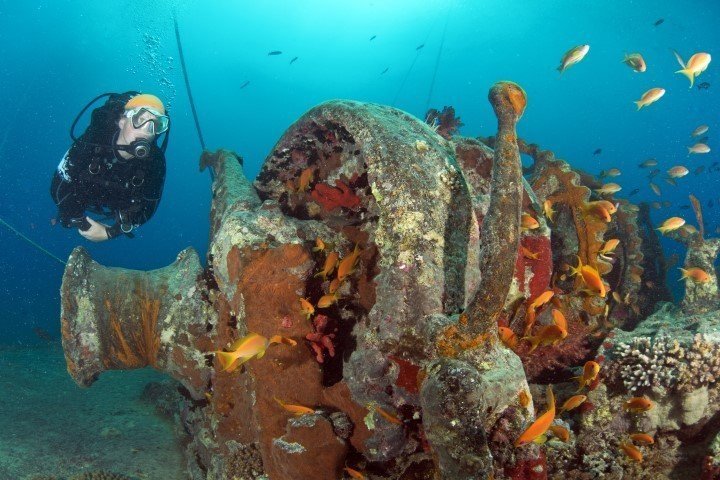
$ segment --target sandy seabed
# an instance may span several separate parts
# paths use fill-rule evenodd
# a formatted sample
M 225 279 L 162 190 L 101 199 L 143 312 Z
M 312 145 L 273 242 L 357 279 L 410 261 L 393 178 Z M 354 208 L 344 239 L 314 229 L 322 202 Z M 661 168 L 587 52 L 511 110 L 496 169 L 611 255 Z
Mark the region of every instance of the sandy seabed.
M 76 385 L 67 372 L 62 349 L 58 341 L 38 347 L 18 346 L 0 347 L 0 391 L 2 398 L 0 405 L 0 480 L 21 480 L 43 475 L 51 475 L 64 478 L 95 470 L 103 470 L 126 475 L 134 479 L 187 479 L 180 443 L 174 432 L 172 421 L 155 412 L 154 406 L 140 399 L 147 382 L 162 381 L 165 376 L 151 369 L 106 372 L 88 389 Z

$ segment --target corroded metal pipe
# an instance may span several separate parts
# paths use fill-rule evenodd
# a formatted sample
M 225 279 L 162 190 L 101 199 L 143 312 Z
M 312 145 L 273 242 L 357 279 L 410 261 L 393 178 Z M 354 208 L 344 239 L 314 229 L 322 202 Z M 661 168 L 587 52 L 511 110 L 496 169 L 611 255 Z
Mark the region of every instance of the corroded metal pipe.
M 521 160 L 517 142 L 516 125 L 523 113 L 527 102 L 525 92 L 517 85 L 511 82 L 499 82 L 490 89 L 489 98 L 498 119 L 498 131 L 494 152 L 489 209 L 481 228 L 482 247 L 480 254 L 481 280 L 475 295 L 466 310 L 469 322 L 466 327 L 471 336 L 497 331 L 495 321 L 505 302 L 511 284 L 518 251 L 523 190 Z
M 196 398 L 202 397 L 204 387 L 209 380 L 210 370 L 196 352 L 213 350 L 208 334 L 208 323 L 212 317 L 202 299 L 203 291 L 198 282 L 202 269 L 197 253 L 192 249 L 183 250 L 173 264 L 163 268 L 147 272 L 105 267 L 92 260 L 84 248 L 78 246 L 72 253 L 66 266 L 61 289 L 61 310 L 62 340 L 69 374 L 80 386 L 90 386 L 103 370 L 143 368 L 148 365 L 169 374 L 184 384 Z
M 518 391 L 528 388 L 523 368 L 518 356 L 494 340 L 477 344 L 478 348 L 468 348 L 456 358 L 441 358 L 429 364 L 426 369 L 427 375 L 420 392 L 425 434 L 433 450 L 434 458 L 441 478 L 448 480 L 488 479 L 494 476 L 493 458 L 487 435 L 491 431 L 505 438 L 516 437 L 525 417 L 530 415 L 530 411 L 507 407 L 516 401 Z M 519 86 L 509 82 L 500 82 L 492 87 L 489 97 L 498 118 L 498 132 L 492 172 L 490 206 L 482 226 L 481 272 L 482 278 L 477 291 L 466 311 L 466 321 L 459 321 L 458 328 L 467 336 L 491 339 L 497 335 L 496 317 L 502 308 L 511 284 L 519 244 L 520 216 L 522 205 L 522 175 L 515 126 L 526 105 L 525 94 Z M 528 451 L 531 457 L 537 452 Z M 506 420 L 500 424 L 500 417 Z

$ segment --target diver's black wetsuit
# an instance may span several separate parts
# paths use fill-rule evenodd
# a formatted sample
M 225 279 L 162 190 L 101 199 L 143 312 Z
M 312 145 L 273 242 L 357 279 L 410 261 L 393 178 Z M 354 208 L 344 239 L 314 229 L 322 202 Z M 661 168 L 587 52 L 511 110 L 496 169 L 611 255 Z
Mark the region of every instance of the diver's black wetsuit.
M 104 106 L 94 109 L 90 125 L 83 135 L 69 149 L 54 174 L 51 186 L 51 195 L 59 210 L 59 222 L 66 227 L 77 227 L 84 219 L 86 210 L 106 214 L 114 218 L 116 223 L 107 229 L 108 238 L 113 238 L 123 233 L 129 234 L 132 229 L 148 221 L 157 209 L 162 193 L 166 170 L 165 157 L 160 148 L 153 142 L 150 153 L 146 158 L 140 159 L 133 157 L 127 160 L 123 158 L 112 148 L 119 132 L 117 122 L 121 117 L 125 104 L 135 91 L 122 94 L 112 94 Z

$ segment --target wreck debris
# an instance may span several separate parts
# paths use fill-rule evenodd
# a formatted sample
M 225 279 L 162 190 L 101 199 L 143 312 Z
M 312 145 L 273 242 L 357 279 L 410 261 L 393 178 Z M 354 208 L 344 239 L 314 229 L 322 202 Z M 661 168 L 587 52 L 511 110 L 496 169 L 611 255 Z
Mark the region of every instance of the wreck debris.
M 357 102 L 329 101 L 310 110 L 289 128 L 274 147 L 254 183 L 243 175 L 241 157 L 229 151 L 205 152 L 201 165 L 214 171 L 208 266 L 203 270 L 187 251 L 175 265 L 150 273 L 99 267 L 80 251 L 73 252 L 63 285 L 63 330 L 69 370 L 80 384 L 90 384 L 103 369 L 152 365 L 176 377 L 188 391 L 188 470 L 193 479 L 267 476 L 273 480 L 338 479 L 348 468 L 389 478 L 544 478 L 563 470 L 572 478 L 637 471 L 619 448 L 632 432 L 650 432 L 658 445 L 641 447 L 645 465 L 657 465 L 659 445 L 681 451 L 672 422 L 679 421 L 698 431 L 712 430 L 718 395 L 713 321 L 701 319 L 708 328 L 670 339 L 653 335 L 663 327 L 656 323 L 627 337 L 611 327 L 634 325 L 658 300 L 645 294 L 663 263 L 647 255 L 655 232 L 636 207 L 624 201 L 595 200 L 590 191 L 600 184 L 552 154 L 517 138 L 515 127 L 525 107 L 525 93 L 516 84 L 501 81 L 490 90 L 490 101 L 498 118 L 498 135 L 485 143 L 449 134 L 443 139 L 419 119 L 393 108 Z M 557 414 L 544 444 L 514 445 L 542 406 L 543 385 L 528 385 L 528 380 L 551 384 L 561 403 L 579 394 L 573 378 L 585 364 L 597 365 L 600 373 L 581 386 L 584 403 Z M 211 353 L 225 349 L 250 331 L 266 336 L 280 333 L 298 343 L 296 348 L 274 349 L 229 373 Z M 535 337 L 564 318 L 562 340 L 530 351 L 527 338 L 508 348 L 498 337 L 498 325 L 517 335 L 532 313 Z M 584 283 L 571 277 L 576 255 L 603 277 L 606 298 L 587 292 Z M 631 415 L 621 409 L 629 389 L 651 396 L 656 409 Z M 528 171 L 534 189 L 524 192 L 520 153 L 533 155 L 534 165 Z M 538 222 L 531 231 L 519 228 L 523 212 Z M 684 409 L 682 415 L 668 420 L 657 413 Z M 695 238 L 692 231 L 682 231 L 686 242 Z

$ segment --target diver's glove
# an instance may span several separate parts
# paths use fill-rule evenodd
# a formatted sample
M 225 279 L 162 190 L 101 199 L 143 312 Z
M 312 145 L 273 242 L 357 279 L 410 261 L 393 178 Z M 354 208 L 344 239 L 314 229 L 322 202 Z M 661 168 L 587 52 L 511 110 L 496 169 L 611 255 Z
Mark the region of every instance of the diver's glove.
M 90 217 L 86 217 L 86 220 L 90 226 L 89 228 L 83 230 L 79 228 L 79 233 L 85 238 L 91 241 L 95 242 L 99 242 L 107 240 L 110 238 L 107 232 L 109 227 L 107 225 L 97 222 Z

